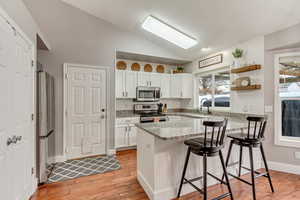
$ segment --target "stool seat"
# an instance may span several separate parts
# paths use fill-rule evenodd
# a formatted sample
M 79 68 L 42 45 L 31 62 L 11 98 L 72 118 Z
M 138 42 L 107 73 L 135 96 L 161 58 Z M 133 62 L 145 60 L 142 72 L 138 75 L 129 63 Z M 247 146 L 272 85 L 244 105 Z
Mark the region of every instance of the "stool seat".
M 213 140 L 213 142 L 211 142 L 211 139 L 206 139 L 206 143 L 205 140 L 205 138 L 200 137 L 200 138 L 191 139 L 184 142 L 184 144 L 190 147 L 192 152 L 195 154 L 200 155 L 207 154 L 207 156 L 216 156 L 214 155 L 220 151 L 220 150 L 224 148 L 224 145 L 222 145 L 218 144 L 217 140 Z
M 261 143 L 264 139 L 265 138 L 256 138 L 248 137 L 248 134 L 240 133 L 236 133 L 234 134 L 228 134 L 227 137 L 232 139 L 235 140 L 235 143 L 246 143 L 247 145 L 251 144 L 249 145 L 253 144 L 253 145 Z

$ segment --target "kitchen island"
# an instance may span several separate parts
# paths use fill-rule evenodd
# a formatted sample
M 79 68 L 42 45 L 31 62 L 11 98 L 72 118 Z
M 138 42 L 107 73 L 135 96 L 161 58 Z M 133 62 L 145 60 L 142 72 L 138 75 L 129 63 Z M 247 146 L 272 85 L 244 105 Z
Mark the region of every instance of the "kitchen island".
M 147 123 L 140 123 L 135 125 L 138 127 L 137 142 L 137 176 L 139 182 L 151 200 L 167 200 L 175 198 L 178 190 L 180 180 L 182 173 L 184 161 L 187 149 L 183 142 L 185 140 L 201 136 L 204 132 L 204 126 L 202 125 L 204 120 L 223 120 L 224 118 L 219 116 L 211 117 L 202 117 L 186 118 L 182 120 L 172 120 L 167 122 Z M 202 161 L 201 157 L 191 154 L 190 160 L 186 175 L 187 178 L 193 178 L 201 176 L 202 168 Z M 247 123 L 246 118 L 228 117 L 228 124 L 226 133 L 231 133 L 243 131 L 247 128 Z M 208 170 L 212 173 L 220 177 L 222 176 L 222 169 L 218 157 L 210 157 L 208 160 Z M 195 191 L 189 184 L 183 185 L 182 195 Z M 238 151 L 234 145 L 230 161 L 237 161 L 238 155 Z M 260 168 L 260 157 L 257 156 L 258 152 L 254 151 L 255 161 L 255 168 Z M 225 140 L 225 147 L 223 151 L 225 157 L 227 153 L 228 140 Z M 208 178 L 208 184 L 211 185 L 216 184 L 215 180 Z M 244 166 L 249 166 L 248 161 L 248 157 L 244 156 Z M 201 188 L 201 181 L 194 183 Z M 230 172 L 235 173 L 235 170 L 230 169 Z M 248 148 L 244 150 L 248 152 Z M 249 155 L 245 151 L 245 155 Z

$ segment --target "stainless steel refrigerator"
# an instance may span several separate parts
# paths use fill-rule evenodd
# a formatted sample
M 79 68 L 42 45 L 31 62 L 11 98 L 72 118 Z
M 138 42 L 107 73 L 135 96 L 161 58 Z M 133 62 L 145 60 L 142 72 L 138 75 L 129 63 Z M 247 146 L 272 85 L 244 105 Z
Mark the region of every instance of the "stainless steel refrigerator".
M 37 160 L 38 167 L 37 171 L 38 173 L 39 183 L 43 183 L 47 181 L 47 165 L 49 164 L 48 153 L 49 144 L 48 143 L 49 137 L 54 134 L 55 124 L 55 107 L 54 78 L 46 72 L 39 72 L 37 77 L 38 87 L 38 106 L 37 110 L 38 114 L 37 126 L 38 140 L 38 146 L 37 150 L 39 156 Z

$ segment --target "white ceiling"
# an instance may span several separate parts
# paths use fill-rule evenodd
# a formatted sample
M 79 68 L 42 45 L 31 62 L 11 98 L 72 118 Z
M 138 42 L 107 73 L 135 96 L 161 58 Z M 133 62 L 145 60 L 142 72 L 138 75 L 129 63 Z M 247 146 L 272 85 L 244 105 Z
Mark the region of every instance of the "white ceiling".
M 183 57 L 190 59 L 196 58 L 204 54 L 200 48 L 209 46 L 215 51 L 227 47 L 233 46 L 233 45 L 260 35 L 264 35 L 270 33 L 292 26 L 300 22 L 300 0 L 150 0 L 61 0 L 106 21 L 125 29 L 136 32 L 142 35 L 148 39 L 165 47 Z M 198 40 L 200 44 L 188 50 L 184 50 L 157 37 L 141 29 L 141 25 L 144 19 L 150 14 L 157 17 Z

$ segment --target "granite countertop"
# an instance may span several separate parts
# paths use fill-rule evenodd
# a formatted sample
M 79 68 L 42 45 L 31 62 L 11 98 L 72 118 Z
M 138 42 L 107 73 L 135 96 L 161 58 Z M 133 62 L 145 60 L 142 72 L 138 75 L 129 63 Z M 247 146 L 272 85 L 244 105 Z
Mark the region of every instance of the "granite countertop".
M 173 120 L 165 122 L 147 123 L 139 123 L 135 125 L 141 129 L 158 138 L 165 140 L 184 140 L 202 135 L 204 131 L 203 121 L 206 120 L 219 121 L 225 118 L 221 116 L 201 116 L 201 118 L 189 118 L 181 120 Z M 236 117 L 227 117 L 228 121 L 227 129 L 227 133 L 247 128 L 248 124 L 246 120 L 242 118 Z

